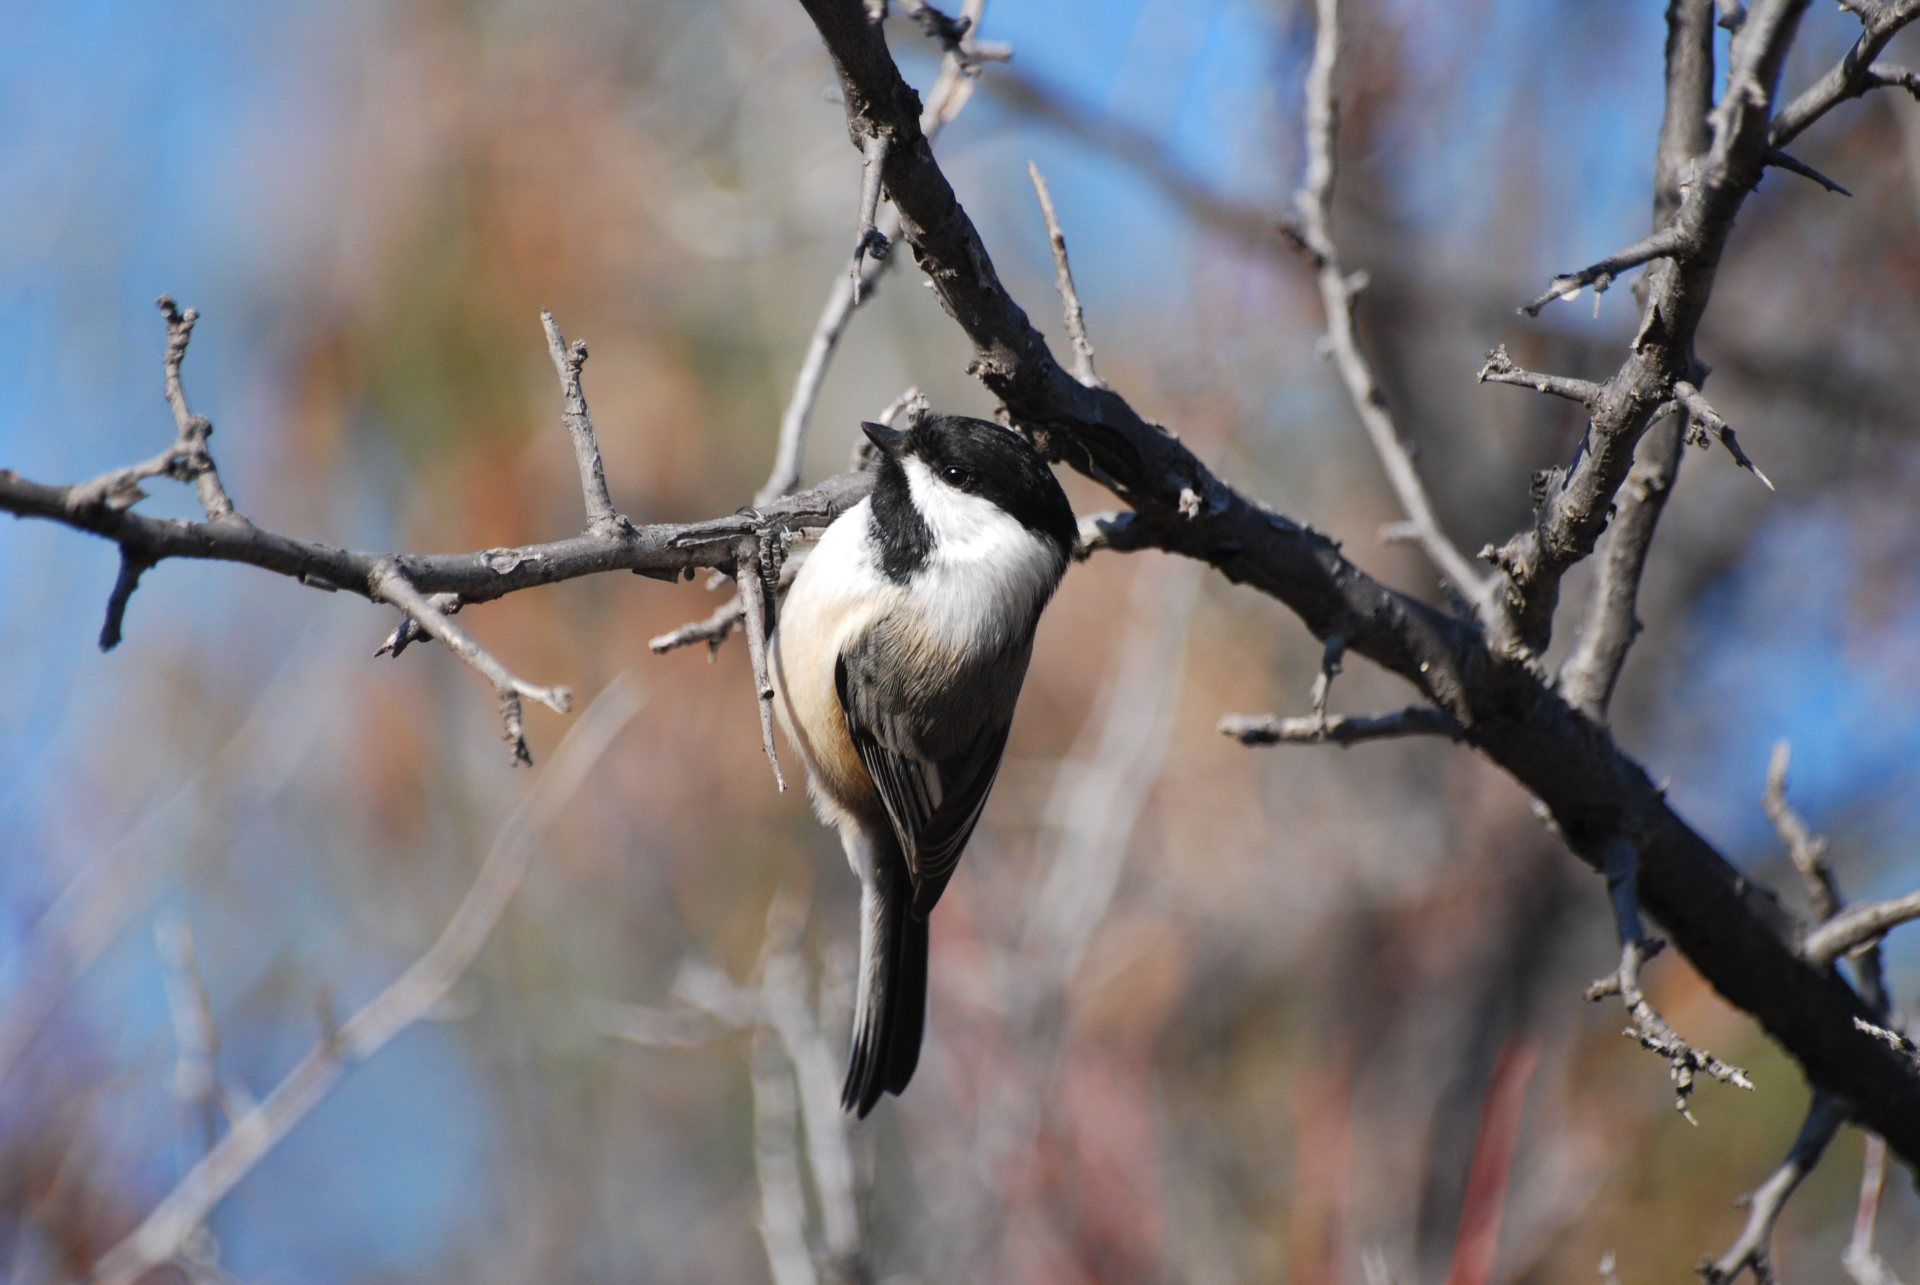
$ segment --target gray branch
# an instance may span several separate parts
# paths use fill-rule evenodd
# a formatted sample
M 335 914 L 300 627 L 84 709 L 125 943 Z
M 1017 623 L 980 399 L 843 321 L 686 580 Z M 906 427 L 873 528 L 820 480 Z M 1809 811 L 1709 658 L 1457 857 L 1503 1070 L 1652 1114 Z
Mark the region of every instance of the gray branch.
M 875 116 L 895 128 L 884 177 L 907 238 L 943 306 L 974 346 L 973 372 L 1019 423 L 1043 434 L 1065 462 L 1108 486 L 1134 513 L 1103 524 L 1109 544 L 1166 549 L 1205 561 L 1233 580 L 1283 601 L 1317 637 L 1343 636 L 1348 648 L 1405 679 L 1461 726 L 1464 738 L 1538 797 L 1577 856 L 1600 869 L 1608 839 L 1628 828 L 1644 851 L 1639 893 L 1689 960 L 1733 1004 L 1754 1016 L 1802 1065 L 1811 1081 L 1843 1098 L 1902 1155 L 1920 1160 L 1920 1069 L 1852 1025 L 1868 1011 L 1843 979 L 1808 964 L 1797 951 L 1805 927 L 1765 886 L 1736 870 L 1673 811 L 1654 782 L 1601 728 L 1569 706 L 1530 661 L 1534 651 L 1490 640 L 1469 623 L 1381 585 L 1347 559 L 1334 541 L 1265 507 L 1220 480 L 1173 435 L 1146 420 L 1114 390 L 1086 388 L 1061 367 L 998 277 L 987 249 L 913 122 L 916 100 L 859 0 L 801 0 L 822 36 L 842 83 L 851 139 L 866 135 Z M 1656 265 L 1650 307 L 1654 318 L 1622 372 L 1607 383 L 1591 451 L 1547 504 L 1540 522 L 1513 547 L 1502 610 L 1524 623 L 1548 616 L 1560 574 L 1591 549 L 1640 436 L 1682 372 L 1674 354 L 1688 351 L 1719 259 L 1717 253 Z M 1717 251 L 1763 163 L 1765 121 L 1742 91 L 1678 217 Z M 1801 5 L 1757 4 L 1739 35 L 1735 84 L 1770 83 Z
M 1331 744 L 1347 746 L 1361 742 L 1415 736 L 1441 736 L 1457 741 L 1463 738 L 1462 729 L 1443 711 L 1422 707 L 1410 707 L 1393 713 L 1370 716 L 1327 716 L 1323 713 L 1302 717 L 1282 718 L 1272 715 L 1239 715 L 1223 718 L 1218 727 L 1219 732 L 1249 746 L 1284 744 Z
M 1354 315 L 1365 274 L 1349 273 L 1342 265 L 1332 231 L 1333 188 L 1337 175 L 1337 106 L 1332 85 L 1339 55 L 1338 0 L 1318 0 L 1316 41 L 1306 83 L 1307 165 L 1303 183 L 1293 200 L 1299 223 L 1289 231 L 1314 267 L 1326 324 L 1326 344 L 1356 412 L 1406 517 L 1405 536 L 1420 547 L 1477 614 L 1486 606 L 1493 581 L 1467 558 L 1441 529 L 1407 443 L 1388 409 L 1386 398 L 1355 334 Z

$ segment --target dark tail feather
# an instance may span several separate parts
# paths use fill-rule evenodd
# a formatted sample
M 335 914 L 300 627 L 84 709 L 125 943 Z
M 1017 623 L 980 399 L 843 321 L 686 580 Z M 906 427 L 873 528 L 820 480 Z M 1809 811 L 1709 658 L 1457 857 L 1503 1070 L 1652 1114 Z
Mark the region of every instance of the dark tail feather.
M 883 1092 L 901 1093 L 917 1066 L 925 1019 L 928 948 L 928 924 L 910 913 L 911 894 L 904 866 L 896 854 L 876 853 L 870 881 L 863 890 L 859 980 L 849 1068 L 843 1091 L 843 1107 L 864 1119 Z

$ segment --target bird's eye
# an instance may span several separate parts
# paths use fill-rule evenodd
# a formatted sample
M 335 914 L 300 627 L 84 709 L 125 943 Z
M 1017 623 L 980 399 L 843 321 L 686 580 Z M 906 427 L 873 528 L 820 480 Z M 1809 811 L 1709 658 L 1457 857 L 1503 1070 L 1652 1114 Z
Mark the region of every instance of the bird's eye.
M 973 483 L 973 473 L 963 467 L 948 465 L 941 470 L 941 477 L 948 484 L 958 489 L 967 489 Z

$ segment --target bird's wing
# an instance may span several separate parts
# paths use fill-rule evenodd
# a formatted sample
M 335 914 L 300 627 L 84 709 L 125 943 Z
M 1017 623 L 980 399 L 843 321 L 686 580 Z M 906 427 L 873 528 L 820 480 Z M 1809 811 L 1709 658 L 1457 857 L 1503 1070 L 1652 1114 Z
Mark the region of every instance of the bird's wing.
M 842 656 L 836 667 L 836 686 L 850 735 L 884 804 L 913 881 L 913 914 L 924 917 L 939 899 L 980 816 L 997 775 L 1011 722 L 994 720 L 960 751 L 936 758 L 922 751 L 907 718 L 887 699 L 871 668 L 857 652 Z

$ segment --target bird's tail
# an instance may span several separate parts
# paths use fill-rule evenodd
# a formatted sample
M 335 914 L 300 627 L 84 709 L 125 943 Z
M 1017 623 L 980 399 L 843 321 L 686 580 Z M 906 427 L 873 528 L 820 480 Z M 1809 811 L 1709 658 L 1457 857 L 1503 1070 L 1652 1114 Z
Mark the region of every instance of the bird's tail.
M 849 1068 L 843 1091 L 843 1107 L 864 1119 L 884 1091 L 899 1094 L 910 1080 L 917 1065 L 924 1027 L 927 989 L 928 923 L 912 913 L 910 881 L 903 857 L 890 844 L 872 853 L 863 883 L 860 965 Z

